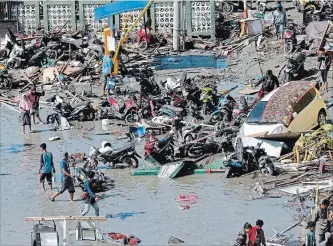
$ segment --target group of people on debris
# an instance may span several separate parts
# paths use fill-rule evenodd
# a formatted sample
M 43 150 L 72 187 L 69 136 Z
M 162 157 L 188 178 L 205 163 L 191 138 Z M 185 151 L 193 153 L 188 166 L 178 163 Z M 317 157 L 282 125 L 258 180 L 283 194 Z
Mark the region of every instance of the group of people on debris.
M 315 214 L 314 221 L 309 221 L 306 228 L 308 230 L 305 241 L 305 246 L 333 246 L 333 226 L 329 224 L 333 218 L 329 218 L 328 208 L 330 204 L 329 199 L 324 199 Z M 234 246 L 266 246 L 266 241 L 264 232 L 262 228 L 265 223 L 259 219 L 254 227 L 249 223 L 245 223 L 243 230 L 239 233 Z M 326 239 L 326 233 L 331 233 Z
M 65 152 L 61 161 L 60 162 L 60 180 L 61 186 L 57 192 L 51 196 L 50 201 L 55 201 L 56 197 L 68 190 L 70 197 L 70 202 L 73 203 L 74 199 L 73 201 L 75 190 L 73 177 L 70 170 L 69 157 L 68 153 Z M 56 171 L 54 166 L 53 157 L 52 153 L 47 151 L 45 142 L 40 145 L 42 153 L 40 159 L 40 166 L 39 171 L 40 179 L 40 183 L 42 191 L 45 191 L 45 184 L 44 186 L 45 178 L 52 191 L 52 176 L 54 176 Z M 93 192 L 94 183 L 93 180 L 95 173 L 93 172 L 87 172 L 87 177 L 84 183 L 84 190 L 80 198 L 85 201 L 85 207 L 81 212 L 81 216 L 85 215 L 89 212 L 90 206 L 94 208 L 96 216 L 99 216 L 99 209 L 98 202 L 100 198 Z

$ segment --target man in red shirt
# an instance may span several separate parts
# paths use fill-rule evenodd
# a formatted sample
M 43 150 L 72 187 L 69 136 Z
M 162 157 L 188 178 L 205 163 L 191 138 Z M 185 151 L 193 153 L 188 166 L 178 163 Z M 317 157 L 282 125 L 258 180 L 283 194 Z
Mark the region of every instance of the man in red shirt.
M 257 220 L 256 222 L 256 226 L 253 227 L 249 232 L 249 246 L 262 246 L 260 245 L 266 246 L 266 243 L 265 239 L 264 232 L 262 229 L 262 227 L 264 224 L 262 220 Z
M 30 93 L 27 95 L 32 105 L 32 107 L 31 116 L 33 117 L 33 121 L 35 125 L 36 124 L 35 120 L 35 116 L 38 118 L 39 122 L 43 122 L 42 121 L 39 114 L 39 101 L 40 97 L 45 95 L 45 93 L 43 89 L 43 86 L 41 86 L 42 92 L 38 92 L 36 91 L 36 87 L 34 84 L 31 88 Z

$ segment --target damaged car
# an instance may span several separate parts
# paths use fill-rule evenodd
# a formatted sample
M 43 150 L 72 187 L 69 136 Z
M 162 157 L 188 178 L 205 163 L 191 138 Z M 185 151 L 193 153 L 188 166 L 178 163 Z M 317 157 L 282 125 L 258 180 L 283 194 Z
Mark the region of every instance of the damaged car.
M 268 135 L 305 132 L 318 126 L 322 126 L 326 124 L 326 120 L 328 113 L 325 103 L 320 94 L 320 93 L 312 82 L 304 81 L 296 81 L 287 83 L 271 92 L 256 104 L 241 127 L 239 132 L 238 139 L 240 137 L 244 146 L 256 146 L 259 141 L 263 141 L 262 146 L 266 151 L 269 156 L 279 157 L 283 148 L 287 146 L 283 142 L 268 140 L 258 139 Z

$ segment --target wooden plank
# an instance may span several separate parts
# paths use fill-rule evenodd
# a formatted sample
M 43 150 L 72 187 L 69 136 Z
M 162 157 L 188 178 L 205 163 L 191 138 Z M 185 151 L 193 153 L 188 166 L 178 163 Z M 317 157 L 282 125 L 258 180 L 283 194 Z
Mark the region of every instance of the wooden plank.
M 84 216 L 58 216 L 54 217 L 26 217 L 25 221 L 46 221 L 63 220 L 75 220 L 86 221 L 95 220 L 102 221 L 106 221 L 106 217 L 90 216 L 92 217 Z

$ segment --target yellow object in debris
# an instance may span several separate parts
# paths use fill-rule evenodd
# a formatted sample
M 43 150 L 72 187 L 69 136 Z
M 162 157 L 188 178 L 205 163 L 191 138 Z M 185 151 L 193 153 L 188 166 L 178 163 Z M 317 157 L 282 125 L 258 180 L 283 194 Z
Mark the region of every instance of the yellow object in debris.
M 0 65 L 0 70 L 4 70 L 5 68 L 5 66 L 1 64 Z
M 301 135 L 301 136 L 297 141 L 293 149 L 294 158 L 298 164 L 302 161 L 311 161 L 318 158 L 323 154 L 328 151 L 333 150 L 333 139 L 328 136 L 329 132 L 333 131 L 333 124 L 327 124 L 310 134 Z

